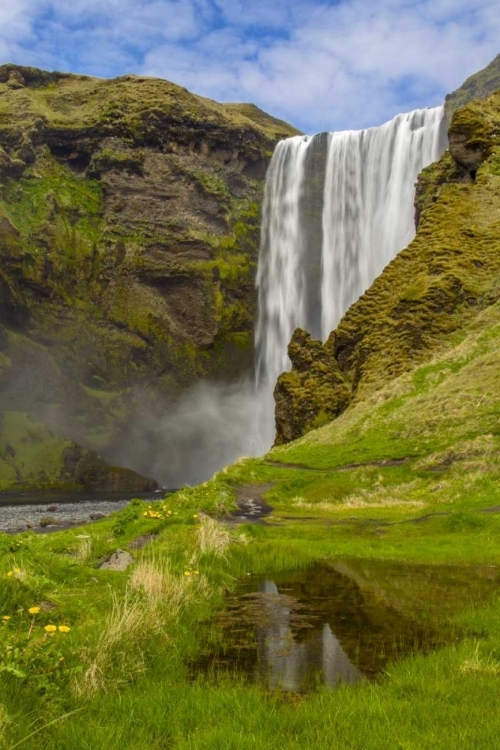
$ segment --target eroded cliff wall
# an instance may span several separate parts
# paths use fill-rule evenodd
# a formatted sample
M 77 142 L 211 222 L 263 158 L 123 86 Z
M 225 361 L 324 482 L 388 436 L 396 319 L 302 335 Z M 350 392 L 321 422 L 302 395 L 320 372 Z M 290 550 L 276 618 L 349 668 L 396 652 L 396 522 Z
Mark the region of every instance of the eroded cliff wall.
M 119 455 L 119 446 L 127 441 L 131 422 L 141 414 L 155 415 L 198 378 L 232 380 L 252 366 L 255 305 L 254 277 L 259 243 L 259 213 L 266 168 L 276 141 L 297 131 L 250 105 L 219 105 L 166 81 L 130 76 L 108 81 L 5 64 L 0 69 L 0 415 L 11 415 L 4 425 L 12 425 L 13 414 L 26 415 L 62 437 L 80 441 L 84 446 Z M 16 457 L 5 453 L 8 435 L 0 449 L 0 481 L 10 482 Z M 23 476 L 23 483 L 51 483 L 49 470 Z

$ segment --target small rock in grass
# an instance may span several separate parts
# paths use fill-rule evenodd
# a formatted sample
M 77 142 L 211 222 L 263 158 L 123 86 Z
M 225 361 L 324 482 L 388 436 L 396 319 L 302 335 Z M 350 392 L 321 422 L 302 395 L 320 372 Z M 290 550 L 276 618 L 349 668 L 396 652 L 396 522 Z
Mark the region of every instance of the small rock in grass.
M 104 562 L 99 566 L 101 570 L 125 571 L 134 560 L 128 552 L 118 549 Z

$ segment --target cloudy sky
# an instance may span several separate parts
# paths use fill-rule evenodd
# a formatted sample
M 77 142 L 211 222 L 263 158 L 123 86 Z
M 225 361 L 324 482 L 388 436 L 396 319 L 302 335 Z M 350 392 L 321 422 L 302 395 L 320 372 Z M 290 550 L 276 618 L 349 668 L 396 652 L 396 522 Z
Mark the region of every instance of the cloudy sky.
M 107 77 L 132 73 L 163 77 L 183 85 L 195 92 L 222 101 L 251 101 L 307 132 L 335 129 L 358 128 L 383 122 L 398 112 L 441 103 L 445 94 L 460 85 L 466 77 L 484 66 L 500 52 L 500 0 L 11 0 L 0 5 L 0 61 Z

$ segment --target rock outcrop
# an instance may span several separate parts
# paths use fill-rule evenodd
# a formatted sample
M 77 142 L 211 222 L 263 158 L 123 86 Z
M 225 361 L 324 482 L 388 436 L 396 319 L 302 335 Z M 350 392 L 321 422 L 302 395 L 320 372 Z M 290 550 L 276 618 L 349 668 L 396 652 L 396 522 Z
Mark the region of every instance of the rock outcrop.
M 252 366 L 255 304 L 254 278 L 259 242 L 259 214 L 266 168 L 276 141 L 297 131 L 250 105 L 224 105 L 199 97 L 166 81 L 128 75 L 111 81 L 5 64 L 0 71 L 0 412 L 23 412 L 55 433 L 109 456 L 118 455 L 139 415 L 149 420 L 198 379 L 233 380 Z
M 450 148 L 439 162 L 428 167 L 419 178 L 416 201 L 418 231 L 414 241 L 393 260 L 368 290 L 347 312 L 325 346 L 313 341 L 315 352 L 310 349 L 306 336 L 301 332 L 302 349 L 312 353 L 306 367 L 316 375 L 310 379 L 293 371 L 280 377 L 276 390 L 277 443 L 285 442 L 303 434 L 316 425 L 315 419 L 342 411 L 349 403 L 369 396 L 383 385 L 421 362 L 428 361 L 434 353 L 451 344 L 476 314 L 500 300 L 500 90 L 484 100 L 470 103 L 454 112 L 449 132 Z M 316 393 L 328 394 L 320 405 Z M 328 351 L 329 365 L 326 360 L 324 350 Z
M 282 374 L 277 381 L 274 393 L 276 405 L 276 445 L 292 441 L 307 431 L 332 420 L 346 409 L 351 399 L 351 391 L 344 379 L 333 354 L 334 339 L 333 334 L 324 345 L 319 341 L 313 340 L 309 334 L 297 327 L 288 346 L 288 354 L 292 364 L 292 370 Z

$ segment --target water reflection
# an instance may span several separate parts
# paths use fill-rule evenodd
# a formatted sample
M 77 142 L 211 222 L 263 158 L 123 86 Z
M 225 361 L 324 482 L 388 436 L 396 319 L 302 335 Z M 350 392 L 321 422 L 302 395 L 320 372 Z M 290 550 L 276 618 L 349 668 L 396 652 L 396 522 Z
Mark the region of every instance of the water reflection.
M 357 682 L 362 678 L 362 674 L 350 661 L 328 623 L 324 623 L 319 629 L 313 628 L 307 639 L 303 641 L 296 640 L 294 633 L 297 622 L 294 611 L 294 600 L 290 597 L 280 595 L 276 582 L 266 580 L 261 585 L 261 591 L 264 595 L 261 600 L 263 611 L 261 617 L 266 624 L 256 625 L 257 661 L 255 676 L 261 682 L 266 682 L 269 689 L 298 692 L 321 674 L 325 683 L 333 688 L 340 682 Z
M 250 577 L 240 584 L 235 594 L 228 596 L 226 608 L 203 634 L 204 654 L 192 665 L 193 673 L 226 671 L 239 673 L 271 690 L 305 692 L 320 684 L 334 688 L 344 683 L 355 683 L 381 673 L 389 661 L 414 651 L 430 649 L 459 639 L 462 635 L 448 623 L 447 615 L 463 607 L 482 603 L 500 590 L 500 577 L 497 568 L 472 568 L 445 566 L 405 566 L 377 561 L 342 561 L 266 578 Z

